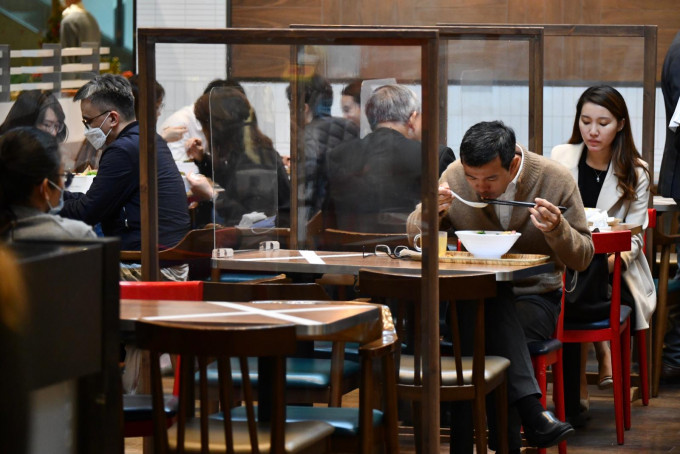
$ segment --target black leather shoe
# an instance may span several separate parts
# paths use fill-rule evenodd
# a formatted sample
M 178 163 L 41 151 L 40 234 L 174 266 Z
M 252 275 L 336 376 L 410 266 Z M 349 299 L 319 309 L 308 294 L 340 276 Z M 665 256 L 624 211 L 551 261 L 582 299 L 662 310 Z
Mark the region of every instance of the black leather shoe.
M 533 427 L 524 426 L 524 429 L 528 444 L 540 448 L 547 448 L 556 445 L 570 435 L 574 433 L 574 429 L 570 423 L 559 421 L 551 411 L 543 411 L 539 417 L 535 418 Z
M 662 368 L 661 375 L 661 379 L 666 383 L 680 383 L 680 367 L 668 364 L 664 362 Z

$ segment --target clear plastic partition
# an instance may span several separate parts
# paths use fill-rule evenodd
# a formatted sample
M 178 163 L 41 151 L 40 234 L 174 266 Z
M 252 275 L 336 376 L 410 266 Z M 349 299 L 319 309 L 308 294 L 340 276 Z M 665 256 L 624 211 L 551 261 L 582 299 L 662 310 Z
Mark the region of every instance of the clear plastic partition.
M 224 227 L 235 227 L 246 233 L 261 234 L 280 226 L 288 226 L 290 209 L 290 186 L 281 156 L 277 153 L 272 140 L 261 129 L 258 121 L 260 114 L 264 118 L 272 118 L 270 109 L 263 107 L 258 114 L 241 87 L 222 87 L 214 88 L 195 103 L 196 118 L 203 124 L 211 166 L 202 169 L 213 182 L 213 202 L 212 213 L 215 224 Z M 251 90 L 251 98 L 262 106 L 263 90 Z
M 352 251 L 373 254 L 377 245 L 389 246 L 391 250 L 398 245 L 407 246 L 406 219 L 421 200 L 422 173 L 421 134 L 422 107 L 419 55 L 407 47 L 352 46 L 346 49 L 336 46 L 309 46 L 298 49 L 297 60 L 312 64 L 297 81 L 290 83 L 291 124 L 297 140 L 296 157 L 292 162 L 297 172 L 293 190 L 297 195 L 297 240 L 299 248 L 336 251 Z M 348 113 L 348 105 L 354 105 L 361 113 L 359 122 Z M 367 60 L 375 63 L 366 67 Z
M 570 142 L 576 119 L 576 107 L 579 98 L 587 88 L 597 85 L 610 85 L 620 92 L 626 103 L 631 122 L 631 127 L 635 143 L 639 151 L 643 153 L 643 121 L 644 71 L 645 56 L 644 49 L 644 37 L 626 37 L 604 36 L 609 33 L 606 27 L 602 27 L 602 36 L 582 36 L 576 31 L 567 36 L 560 35 L 558 30 L 551 30 L 550 26 L 546 26 L 544 68 L 545 81 L 544 86 L 544 127 L 543 154 L 549 157 L 553 147 Z M 656 160 L 657 170 L 661 159 Z
M 446 131 L 448 144 L 458 156 L 458 149 L 462 138 L 469 127 L 481 121 L 489 121 L 500 120 L 514 129 L 518 142 L 529 148 L 530 128 L 530 43 L 526 41 L 503 39 L 495 39 L 480 37 L 479 39 L 451 40 L 445 41 L 446 53 L 444 67 L 447 71 L 447 92 L 448 102 Z

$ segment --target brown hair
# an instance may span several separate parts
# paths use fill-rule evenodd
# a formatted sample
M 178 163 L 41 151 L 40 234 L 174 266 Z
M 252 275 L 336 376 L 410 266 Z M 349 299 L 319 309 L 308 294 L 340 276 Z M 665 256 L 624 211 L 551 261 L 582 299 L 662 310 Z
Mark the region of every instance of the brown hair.
M 617 90 L 610 86 L 602 85 L 588 88 L 580 97 L 577 103 L 572 135 L 567 143 L 578 144 L 584 141 L 579 128 L 579 122 L 583 105 L 589 102 L 604 107 L 615 117 L 618 122 L 624 121 L 623 127 L 615 136 L 611 146 L 612 150 L 612 162 L 614 166 L 613 171 L 618 180 L 618 187 L 621 188 L 623 194 L 621 198 L 625 200 L 637 200 L 637 195 L 635 189 L 638 183 L 638 178 L 635 167 L 641 167 L 650 177 L 648 169 L 640 162 L 640 155 L 634 142 L 630 125 L 630 119 L 624 98 Z

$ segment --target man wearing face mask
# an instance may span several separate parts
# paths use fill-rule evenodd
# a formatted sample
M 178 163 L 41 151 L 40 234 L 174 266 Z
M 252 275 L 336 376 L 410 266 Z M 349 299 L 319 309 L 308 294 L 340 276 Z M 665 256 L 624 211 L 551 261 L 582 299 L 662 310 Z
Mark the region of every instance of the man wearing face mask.
M 403 233 L 407 217 L 421 200 L 421 106 L 415 94 L 406 86 L 394 84 L 378 87 L 366 103 L 366 113 L 372 132 L 363 138 L 343 143 L 332 149 L 328 155 L 327 169 L 328 179 L 328 192 L 324 209 L 326 227 L 369 233 Z M 452 150 L 447 147 L 440 147 L 440 173 L 455 159 Z
M 86 139 L 98 150 L 104 148 L 100 160 L 98 172 L 86 194 L 65 192 L 65 204 L 60 216 L 81 220 L 92 226 L 100 222 L 104 235 L 121 237 L 121 250 L 141 250 L 141 227 L 139 175 L 139 125 L 135 118 L 134 99 L 129 82 L 121 76 L 105 74 L 96 77 L 79 89 L 74 98 L 80 104 Z M 186 193 L 182 179 L 165 141 L 157 135 L 158 183 L 158 224 L 159 244 L 160 248 L 169 248 L 179 242 L 188 231 L 190 227 Z

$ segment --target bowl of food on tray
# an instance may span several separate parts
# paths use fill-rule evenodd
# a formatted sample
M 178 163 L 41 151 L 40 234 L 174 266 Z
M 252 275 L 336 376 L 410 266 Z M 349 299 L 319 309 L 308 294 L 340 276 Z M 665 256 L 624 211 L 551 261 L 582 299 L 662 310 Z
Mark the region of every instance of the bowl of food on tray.
M 496 231 L 474 230 L 463 230 L 454 232 L 466 250 L 473 254 L 474 257 L 485 259 L 500 259 L 503 254 L 507 253 L 521 235 L 522 234 L 515 231 Z

